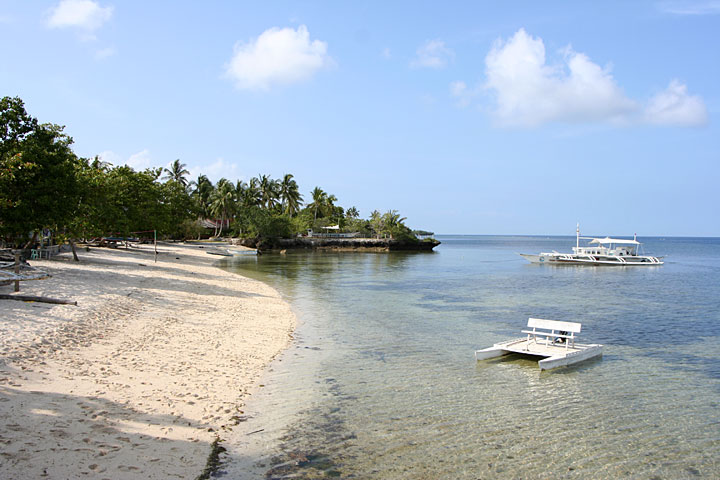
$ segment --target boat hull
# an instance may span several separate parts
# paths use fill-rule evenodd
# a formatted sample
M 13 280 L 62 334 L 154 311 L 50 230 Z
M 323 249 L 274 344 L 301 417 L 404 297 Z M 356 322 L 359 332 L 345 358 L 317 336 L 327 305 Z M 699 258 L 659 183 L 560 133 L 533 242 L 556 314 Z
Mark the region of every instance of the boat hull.
M 620 257 L 590 258 L 566 254 L 518 254 L 532 263 L 539 264 L 566 265 L 614 266 L 654 266 L 663 265 L 664 262 L 657 257 L 634 256 Z
M 475 357 L 477 361 L 490 359 L 514 353 L 543 357 L 538 362 L 539 370 L 548 370 L 563 366 L 568 366 L 594 358 L 602 357 L 603 345 L 597 344 L 575 344 L 571 347 L 550 343 L 536 342 L 527 338 L 520 338 L 504 342 L 497 343 L 491 347 L 475 351 Z

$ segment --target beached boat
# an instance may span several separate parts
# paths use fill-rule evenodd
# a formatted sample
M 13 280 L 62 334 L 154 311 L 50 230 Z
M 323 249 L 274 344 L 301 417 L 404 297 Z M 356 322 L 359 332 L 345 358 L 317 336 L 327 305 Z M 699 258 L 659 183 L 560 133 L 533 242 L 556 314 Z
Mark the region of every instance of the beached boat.
M 562 253 L 555 251 L 536 254 L 518 254 L 533 263 L 560 265 L 584 265 L 603 266 L 607 265 L 622 266 L 655 266 L 663 264 L 662 257 L 651 256 L 641 254 L 642 243 L 638 242 L 636 236 L 631 240 L 606 237 L 605 238 L 581 237 L 578 224 L 576 240 L 576 247 L 572 247 L 573 253 Z M 580 239 L 589 240 L 588 245 L 580 246 Z
M 207 254 L 232 257 L 234 256 L 253 255 L 257 255 L 257 249 L 247 249 L 237 250 L 223 247 L 219 247 L 211 246 L 206 251 Z
M 578 363 L 593 358 L 601 356 L 603 345 L 597 344 L 584 344 L 574 343 L 581 330 L 581 323 L 532 318 L 528 318 L 527 330 L 521 330 L 528 336 L 494 344 L 492 347 L 475 351 L 475 357 L 478 361 L 494 358 L 513 353 L 543 357 L 538 363 L 540 370 L 546 370 Z

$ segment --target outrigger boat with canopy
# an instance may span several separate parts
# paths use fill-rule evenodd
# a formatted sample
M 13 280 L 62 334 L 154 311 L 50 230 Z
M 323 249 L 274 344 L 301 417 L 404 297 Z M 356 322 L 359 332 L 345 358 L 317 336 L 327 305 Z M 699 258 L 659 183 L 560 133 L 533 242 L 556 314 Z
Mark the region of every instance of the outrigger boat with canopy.
M 558 264 L 575 265 L 591 265 L 595 266 L 608 265 L 631 266 L 655 266 L 664 264 L 661 257 L 640 254 L 642 246 L 635 236 L 632 240 L 606 237 L 604 238 L 580 237 L 579 224 L 576 230 L 576 247 L 572 247 L 573 253 L 545 252 L 538 254 L 519 254 L 532 263 L 560 265 Z M 588 246 L 580 246 L 580 239 L 589 240 Z

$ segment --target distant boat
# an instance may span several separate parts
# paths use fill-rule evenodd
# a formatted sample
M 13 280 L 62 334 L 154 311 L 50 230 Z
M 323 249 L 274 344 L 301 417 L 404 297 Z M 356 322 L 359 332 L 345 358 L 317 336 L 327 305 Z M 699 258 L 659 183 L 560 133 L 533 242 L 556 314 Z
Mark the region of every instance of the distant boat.
M 633 240 L 609 238 L 580 237 L 579 224 L 576 230 L 576 247 L 572 247 L 573 253 L 543 252 L 536 254 L 519 254 L 532 263 L 560 265 L 582 265 L 603 266 L 607 265 L 630 266 L 655 266 L 663 264 L 662 257 L 658 257 L 640 254 L 642 244 L 634 236 Z M 580 246 L 580 239 L 589 240 L 587 246 Z

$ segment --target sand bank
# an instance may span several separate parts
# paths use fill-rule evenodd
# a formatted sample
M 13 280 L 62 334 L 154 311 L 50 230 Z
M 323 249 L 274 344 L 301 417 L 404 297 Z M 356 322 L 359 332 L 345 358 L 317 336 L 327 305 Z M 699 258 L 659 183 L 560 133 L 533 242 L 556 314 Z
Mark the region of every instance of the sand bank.
M 21 282 L 21 293 L 77 300 L 78 306 L 0 300 L 0 479 L 47 478 L 195 478 L 203 470 L 214 438 L 236 424 L 245 398 L 271 359 L 289 344 L 296 319 L 288 306 L 270 286 L 211 267 L 218 258 L 193 245 L 162 245 L 157 263 L 153 262 L 152 248 L 124 250 L 102 249 L 80 250 L 81 263 L 73 262 L 69 254 L 30 263 L 51 273 L 52 279 Z M 0 286 L 1 293 L 11 293 L 12 286 Z

